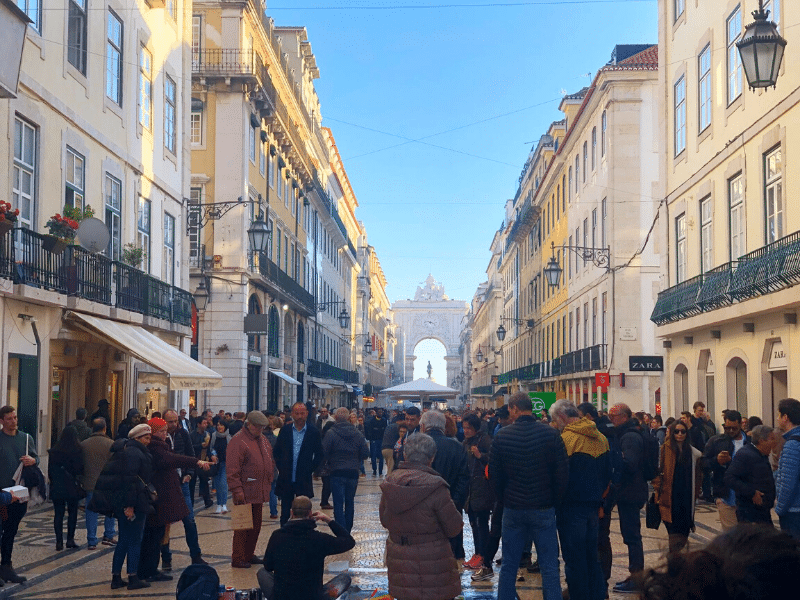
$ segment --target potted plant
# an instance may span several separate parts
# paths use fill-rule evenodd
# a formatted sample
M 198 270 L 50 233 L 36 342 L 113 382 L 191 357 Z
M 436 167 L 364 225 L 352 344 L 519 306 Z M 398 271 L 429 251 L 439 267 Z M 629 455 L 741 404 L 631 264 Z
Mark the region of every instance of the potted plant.
M 126 264 L 138 269 L 146 258 L 146 253 L 144 249 L 138 247 L 132 243 L 124 244 L 122 251 L 122 261 Z
M 0 237 L 4 236 L 9 231 L 13 228 L 17 220 L 19 213 L 18 209 L 12 209 L 11 204 L 0 200 Z
M 49 234 L 42 240 L 42 248 L 56 254 L 62 253 L 68 244 L 72 244 L 82 219 L 94 216 L 94 212 L 90 205 L 83 209 L 78 207 L 64 206 L 63 214 L 57 213 L 50 218 L 46 224 Z

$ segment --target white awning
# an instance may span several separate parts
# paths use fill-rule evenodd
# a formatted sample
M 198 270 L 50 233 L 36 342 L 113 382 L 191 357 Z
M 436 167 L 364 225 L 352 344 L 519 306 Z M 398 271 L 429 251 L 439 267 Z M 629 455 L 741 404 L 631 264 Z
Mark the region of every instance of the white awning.
M 328 384 L 315 382 L 316 381 L 312 381 L 311 384 L 316 387 L 320 389 L 333 389 L 333 386 Z
M 109 344 L 129 353 L 138 359 L 166 373 L 169 377 L 171 390 L 193 390 L 216 389 L 222 387 L 222 376 L 196 361 L 186 354 L 139 326 L 119 322 L 69 311 L 65 317 L 78 327 L 102 339 Z
M 292 385 L 299 386 L 302 384 L 293 378 L 282 371 L 275 369 L 269 369 L 269 372 L 273 374 L 288 383 Z

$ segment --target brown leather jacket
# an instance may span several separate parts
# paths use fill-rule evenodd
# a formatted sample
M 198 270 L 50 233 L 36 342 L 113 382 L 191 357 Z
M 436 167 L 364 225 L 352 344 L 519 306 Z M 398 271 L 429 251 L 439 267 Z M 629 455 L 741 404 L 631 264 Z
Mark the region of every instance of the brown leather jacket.
M 442 600 L 452 598 L 461 593 L 460 574 L 449 541 L 462 530 L 464 520 L 451 499 L 447 483 L 432 468 L 414 463 L 404 462 L 397 466 L 381 485 L 382 495 L 379 510 L 381 523 L 390 532 L 386 544 L 386 563 L 388 568 L 389 594 L 397 600 Z
M 656 502 L 659 506 L 662 520 L 666 523 L 672 523 L 672 487 L 677 456 L 672 448 L 670 436 L 668 432 L 665 442 L 660 448 L 660 461 L 659 474 L 652 481 Z M 698 462 L 702 457 L 701 453 L 691 445 L 684 442 L 692 454 L 692 480 L 694 484 L 694 494 L 692 500 L 692 520 L 694 520 L 694 510 L 696 503 L 696 499 L 700 494 L 702 486 L 702 469 L 698 468 Z

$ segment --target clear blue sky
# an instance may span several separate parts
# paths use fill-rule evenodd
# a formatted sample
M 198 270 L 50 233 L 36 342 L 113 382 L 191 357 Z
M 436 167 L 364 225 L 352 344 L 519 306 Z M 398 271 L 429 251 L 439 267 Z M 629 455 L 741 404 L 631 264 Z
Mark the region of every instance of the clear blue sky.
M 657 0 L 653 0 L 493 2 L 489 0 L 278 0 L 267 3 L 267 12 L 278 25 L 305 26 L 322 76 L 315 83 L 322 105 L 323 124 L 332 130 L 360 206 L 356 216 L 364 222 L 387 277 L 389 301 L 410 298 L 429 273 L 442 282 L 449 297 L 469 301 L 485 275 L 491 238 L 503 221 L 503 203 L 514 196 L 521 170 L 532 147 L 552 121 L 562 118 L 557 106 L 564 91 L 571 94 L 589 83 L 592 75 L 608 61 L 615 44 L 657 42 Z M 386 11 L 369 7 L 393 7 Z

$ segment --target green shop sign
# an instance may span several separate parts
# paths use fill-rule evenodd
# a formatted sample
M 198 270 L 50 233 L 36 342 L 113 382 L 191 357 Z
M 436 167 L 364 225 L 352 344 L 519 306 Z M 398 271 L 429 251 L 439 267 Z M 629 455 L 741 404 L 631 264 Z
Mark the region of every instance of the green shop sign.
M 541 418 L 543 409 L 550 410 L 551 406 L 556 402 L 556 392 L 529 392 L 528 394 L 531 399 L 533 412 Z

